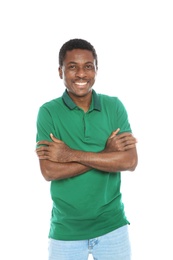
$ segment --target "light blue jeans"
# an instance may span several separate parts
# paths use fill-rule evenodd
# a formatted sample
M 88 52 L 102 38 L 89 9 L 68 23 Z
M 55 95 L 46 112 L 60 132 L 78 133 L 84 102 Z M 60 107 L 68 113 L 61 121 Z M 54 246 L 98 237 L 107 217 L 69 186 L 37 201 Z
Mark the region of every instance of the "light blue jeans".
M 95 238 L 87 240 L 71 241 L 63 241 L 59 240 L 49 239 L 49 260 L 87 260 L 90 254 L 92 254 L 94 260 L 131 260 L 131 250 L 128 232 L 128 226 L 126 225 L 120 228 L 119 228 L 114 231 L 102 236 Z

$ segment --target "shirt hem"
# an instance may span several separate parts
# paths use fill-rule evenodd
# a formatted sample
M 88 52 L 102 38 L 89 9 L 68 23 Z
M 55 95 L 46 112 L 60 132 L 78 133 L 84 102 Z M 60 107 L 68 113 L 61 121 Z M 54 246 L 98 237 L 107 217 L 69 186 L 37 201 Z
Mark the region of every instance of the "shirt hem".
M 128 222 L 124 223 L 121 224 L 121 225 L 107 229 L 105 229 L 101 232 L 96 232 L 89 236 L 89 235 L 78 236 L 74 236 L 74 235 L 70 237 L 71 236 L 67 236 L 69 237 L 61 235 L 55 236 L 49 235 L 48 238 L 57 240 L 68 241 L 86 240 L 92 239 L 100 236 L 106 235 L 106 234 L 115 230 L 121 227 L 126 225 L 130 225 L 130 223 Z

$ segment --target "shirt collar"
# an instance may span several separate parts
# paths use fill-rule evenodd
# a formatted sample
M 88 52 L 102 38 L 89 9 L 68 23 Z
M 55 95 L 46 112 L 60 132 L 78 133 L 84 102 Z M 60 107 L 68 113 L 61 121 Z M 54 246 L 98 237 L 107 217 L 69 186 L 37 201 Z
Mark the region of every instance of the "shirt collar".
M 93 90 L 92 91 L 92 101 L 90 107 L 89 111 L 90 109 L 90 111 L 95 109 L 96 110 L 101 111 L 101 106 L 99 97 L 97 93 Z M 77 107 L 77 105 L 76 105 L 68 94 L 67 90 L 65 90 L 62 97 L 64 102 L 67 107 L 69 107 L 70 110 L 71 108 L 71 110 Z

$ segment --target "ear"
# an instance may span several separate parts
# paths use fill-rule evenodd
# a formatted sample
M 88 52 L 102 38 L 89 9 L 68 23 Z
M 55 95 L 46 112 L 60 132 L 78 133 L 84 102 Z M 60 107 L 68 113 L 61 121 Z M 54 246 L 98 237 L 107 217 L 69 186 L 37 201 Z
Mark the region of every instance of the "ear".
M 59 73 L 59 77 L 62 79 L 63 79 L 63 75 L 62 68 L 60 66 L 58 69 Z

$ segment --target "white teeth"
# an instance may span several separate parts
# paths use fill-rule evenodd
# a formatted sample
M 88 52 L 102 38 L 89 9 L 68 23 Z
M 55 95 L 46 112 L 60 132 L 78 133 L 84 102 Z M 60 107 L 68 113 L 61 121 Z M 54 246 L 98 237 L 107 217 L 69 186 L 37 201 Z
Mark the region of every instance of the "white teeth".
M 81 85 L 82 86 L 87 84 L 87 82 L 83 83 L 79 83 L 78 82 L 74 83 L 77 85 Z

